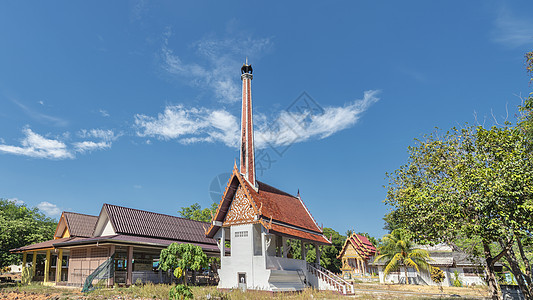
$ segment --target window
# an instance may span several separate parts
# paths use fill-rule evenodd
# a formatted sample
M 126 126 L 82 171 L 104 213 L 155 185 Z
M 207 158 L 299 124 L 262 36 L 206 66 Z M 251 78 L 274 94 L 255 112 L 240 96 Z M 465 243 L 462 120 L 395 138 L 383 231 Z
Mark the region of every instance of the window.
M 236 231 L 235 234 L 236 239 L 238 237 L 248 237 L 248 231 Z

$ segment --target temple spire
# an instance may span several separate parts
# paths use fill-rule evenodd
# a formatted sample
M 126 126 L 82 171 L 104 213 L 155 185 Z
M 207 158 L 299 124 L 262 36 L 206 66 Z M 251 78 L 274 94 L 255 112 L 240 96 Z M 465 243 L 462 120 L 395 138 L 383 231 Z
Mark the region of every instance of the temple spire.
M 242 107 L 241 130 L 241 142 L 240 165 L 240 171 L 253 187 L 256 185 L 255 170 L 254 143 L 253 142 L 253 121 L 252 110 L 251 87 L 251 81 L 253 78 L 252 72 L 253 72 L 252 66 L 248 64 L 248 60 L 246 57 L 246 61 L 241 68 L 242 92 Z

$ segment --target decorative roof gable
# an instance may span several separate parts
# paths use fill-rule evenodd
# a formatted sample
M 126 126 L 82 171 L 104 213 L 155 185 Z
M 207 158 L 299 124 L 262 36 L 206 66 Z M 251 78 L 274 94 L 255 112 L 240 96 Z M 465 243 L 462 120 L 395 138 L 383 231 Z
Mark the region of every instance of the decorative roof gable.
M 206 234 L 209 237 L 213 237 L 218 229 L 223 226 L 229 226 L 234 224 L 255 223 L 260 223 L 270 232 L 286 236 L 323 244 L 332 244 L 329 240 L 323 236 L 322 229 L 318 226 L 301 199 L 261 182 L 257 181 L 258 185 L 256 190 L 248 181 L 244 179 L 235 166 L 233 172 L 227 185 L 222 199 L 213 218 L 212 223 Z M 235 206 L 234 210 L 231 209 Z
M 344 244 L 342 249 L 337 257 L 339 259 L 345 255 L 348 251 L 348 247 L 353 247 L 358 255 L 364 259 L 367 259 L 375 255 L 377 251 L 373 244 L 369 241 L 367 237 L 354 233 L 347 238 Z

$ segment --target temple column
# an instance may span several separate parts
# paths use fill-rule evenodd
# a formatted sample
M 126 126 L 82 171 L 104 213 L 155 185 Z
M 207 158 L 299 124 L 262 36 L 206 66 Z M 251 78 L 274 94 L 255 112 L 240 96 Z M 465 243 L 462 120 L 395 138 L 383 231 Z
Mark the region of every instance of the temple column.
M 37 251 L 33 251 L 32 262 L 32 280 L 35 275 L 36 269 L 36 265 Z
M 43 280 L 45 283 L 49 281 L 50 262 L 50 250 L 46 250 L 46 256 L 44 272 L 44 280 Z
M 301 254 L 302 260 L 304 260 L 305 262 L 306 258 L 306 252 L 305 243 L 302 239 L 301 244 Z
M 56 263 L 56 276 L 55 280 L 56 284 L 60 282 L 61 280 L 62 262 L 62 256 L 63 250 L 61 249 L 59 249 L 59 252 L 57 256 Z
M 316 254 L 315 263 L 319 265 L 320 265 L 320 255 L 321 255 L 319 246 L 318 244 L 314 244 L 315 246 Z
M 132 276 L 133 260 L 133 246 L 128 246 L 127 261 L 127 278 L 126 283 L 128 286 L 132 285 Z
M 285 237 L 281 237 L 282 246 L 281 248 L 282 252 L 282 256 L 283 258 L 287 258 L 287 241 Z
M 225 233 L 225 228 L 223 227 L 221 227 L 222 232 L 221 237 L 221 243 L 220 247 L 221 255 L 221 261 L 225 254 L 225 238 L 226 240 Z M 222 260 L 221 263 L 222 265 Z

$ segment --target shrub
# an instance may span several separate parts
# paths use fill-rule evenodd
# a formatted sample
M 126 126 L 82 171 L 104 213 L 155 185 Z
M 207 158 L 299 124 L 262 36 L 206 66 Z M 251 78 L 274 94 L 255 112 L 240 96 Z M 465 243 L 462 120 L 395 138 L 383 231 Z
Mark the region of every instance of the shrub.
M 193 298 L 193 294 L 191 290 L 188 286 L 182 284 L 178 284 L 178 285 L 171 287 L 169 291 L 169 299 L 174 300 L 192 299 Z

